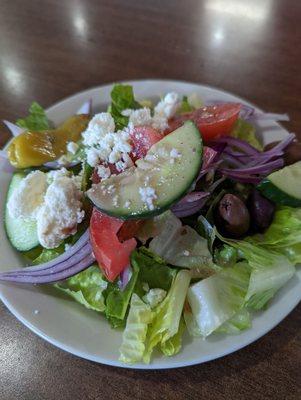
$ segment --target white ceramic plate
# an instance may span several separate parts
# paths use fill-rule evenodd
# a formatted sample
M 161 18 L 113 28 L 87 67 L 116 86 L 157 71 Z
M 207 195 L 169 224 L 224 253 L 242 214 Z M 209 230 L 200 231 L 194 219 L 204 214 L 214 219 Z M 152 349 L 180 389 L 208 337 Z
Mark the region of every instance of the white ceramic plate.
M 301 299 L 301 269 L 275 297 L 267 310 L 254 315 L 252 328 L 236 336 L 214 335 L 206 340 L 198 339 L 192 340 L 187 334 L 184 338 L 182 350 L 179 354 L 171 358 L 155 355 L 150 365 L 138 364 L 131 366 L 121 364 L 118 360 L 118 350 L 121 343 L 121 333 L 112 329 L 104 318 L 95 312 L 89 311 L 73 301 L 66 298 L 54 296 L 51 289 L 35 286 L 17 286 L 0 284 L 0 295 L 2 300 L 7 307 L 21 322 L 38 335 L 54 345 L 77 356 L 101 363 L 121 367 L 149 369 L 157 369 L 181 367 L 205 362 L 231 353 L 253 342 L 268 332 L 290 313 Z M 238 97 L 220 90 L 200 85 L 174 81 L 147 80 L 129 82 L 134 88 L 135 94 L 138 99 L 157 98 L 167 92 L 173 91 L 183 94 L 197 93 L 206 101 L 216 100 L 240 102 L 250 104 Z M 93 99 L 93 111 L 105 110 L 110 98 L 111 85 L 106 85 L 82 92 L 66 99 L 49 108 L 47 112 L 48 117 L 56 124 L 61 122 L 76 111 L 85 100 Z M 2 222 L 0 229 L 0 250 L 1 260 L 0 271 L 8 270 L 22 265 L 22 260 L 10 245 L 6 237 Z M 259 135 L 265 143 L 282 138 L 288 133 L 281 126 L 275 123 L 263 122 L 258 128 Z M 10 178 L 10 174 L 2 173 L 0 177 L 0 208 L 4 209 L 6 191 Z M 38 314 L 33 313 L 36 309 L 40 310 Z

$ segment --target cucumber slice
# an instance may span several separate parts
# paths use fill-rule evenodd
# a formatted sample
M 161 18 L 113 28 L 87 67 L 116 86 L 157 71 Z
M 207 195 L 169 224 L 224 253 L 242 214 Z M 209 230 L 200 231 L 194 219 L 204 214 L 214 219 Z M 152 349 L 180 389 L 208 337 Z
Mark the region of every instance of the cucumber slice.
M 261 182 L 259 183 L 258 188 L 263 194 L 267 198 L 275 202 L 276 204 L 289 206 L 292 207 L 301 207 L 301 161 L 298 161 L 297 163 L 287 166 L 282 169 L 271 174 Z
M 13 192 L 19 185 L 22 180 L 27 174 L 19 172 L 14 174 L 10 183 L 7 195 L 5 210 L 5 216 L 4 220 L 5 224 L 5 228 L 8 238 L 13 246 L 19 251 L 27 251 L 39 245 L 36 222 L 34 221 L 24 220 L 20 218 L 12 218 L 9 213 L 7 206 L 8 201 Z
M 193 122 L 187 121 L 184 125 L 165 137 L 150 148 L 145 158 L 136 162 L 137 168 L 133 167 L 116 176 L 111 177 L 92 187 L 87 194 L 96 207 L 105 213 L 122 219 L 147 218 L 160 214 L 169 208 L 188 192 L 198 175 L 202 159 L 202 141 L 200 133 Z M 148 194 L 142 192 L 155 190 L 155 199 L 147 198 Z

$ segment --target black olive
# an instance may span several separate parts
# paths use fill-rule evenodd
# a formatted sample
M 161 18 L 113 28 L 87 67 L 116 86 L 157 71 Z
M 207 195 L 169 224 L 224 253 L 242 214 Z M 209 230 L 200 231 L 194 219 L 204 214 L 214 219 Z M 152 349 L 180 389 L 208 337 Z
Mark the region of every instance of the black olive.
M 249 212 L 251 217 L 251 222 L 252 228 L 256 230 L 261 232 L 269 227 L 272 221 L 275 209 L 275 205 L 269 200 L 262 196 L 260 192 L 254 189 L 251 193 L 249 197 L 247 205 L 248 205 Z
M 216 223 L 221 232 L 229 236 L 237 238 L 242 236 L 247 233 L 250 225 L 250 217 L 249 212 L 246 206 L 240 198 L 232 194 L 225 194 L 219 203 L 217 210 Z

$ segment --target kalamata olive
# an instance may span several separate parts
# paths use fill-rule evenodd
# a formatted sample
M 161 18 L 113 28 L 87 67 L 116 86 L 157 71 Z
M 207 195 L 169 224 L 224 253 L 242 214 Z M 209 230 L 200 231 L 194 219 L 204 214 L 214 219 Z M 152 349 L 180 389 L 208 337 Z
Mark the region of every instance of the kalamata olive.
M 301 143 L 296 141 L 293 141 L 292 143 L 288 145 L 284 151 L 284 159 L 285 165 L 290 165 L 295 163 L 301 160 Z M 274 147 L 280 142 L 278 141 L 276 142 L 272 142 L 265 146 L 264 150 L 266 151 L 270 150 Z
M 272 221 L 275 209 L 275 205 L 269 200 L 262 196 L 260 192 L 254 189 L 250 195 L 247 203 L 249 211 L 251 218 L 251 224 L 253 229 L 260 231 L 267 229 L 270 225 Z
M 250 217 L 249 212 L 246 206 L 240 198 L 232 194 L 225 194 L 219 203 L 218 208 L 218 214 L 216 220 L 216 222 L 220 230 L 225 234 L 235 238 L 243 236 L 248 230 L 250 225 Z

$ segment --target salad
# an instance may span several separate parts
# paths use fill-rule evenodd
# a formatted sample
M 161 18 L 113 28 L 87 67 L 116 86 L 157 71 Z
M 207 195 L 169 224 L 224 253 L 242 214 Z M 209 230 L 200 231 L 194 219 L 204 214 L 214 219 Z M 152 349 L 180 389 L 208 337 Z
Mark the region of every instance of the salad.
M 120 360 L 125 363 L 150 362 L 155 348 L 167 356 L 173 356 L 181 350 L 183 333 L 187 331 L 192 337 L 207 337 L 218 333 L 237 334 L 251 327 L 253 312 L 266 309 L 276 292 L 294 276 L 296 264 L 301 262 L 301 148 L 292 133 L 279 143 L 272 140 L 264 147 L 256 135 L 254 122 L 261 119 L 286 121 L 287 115 L 261 113 L 244 104 L 219 102 L 204 104 L 198 96 L 189 93 L 183 97 L 173 92 L 166 94 L 156 102 L 145 99 L 136 99 L 130 85 L 115 84 L 111 93 L 111 102 L 105 111 L 92 114 L 92 101 L 87 102 L 59 126 L 54 127 L 39 104 L 32 103 L 28 116 L 14 123 L 3 121 L 13 136 L 7 148 L 0 151 L 0 169 L 12 172 L 5 209 L 4 225 L 11 245 L 24 257 L 27 267 L 0 273 L 0 281 L 21 284 L 50 284 L 85 307 L 100 314 L 113 329 L 121 329 Z

